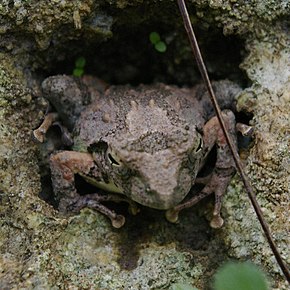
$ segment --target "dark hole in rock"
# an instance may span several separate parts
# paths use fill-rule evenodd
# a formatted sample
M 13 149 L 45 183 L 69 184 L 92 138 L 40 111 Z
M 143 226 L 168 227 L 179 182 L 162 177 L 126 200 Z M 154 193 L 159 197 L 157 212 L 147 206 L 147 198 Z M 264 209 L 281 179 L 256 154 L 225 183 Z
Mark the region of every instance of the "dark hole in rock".
M 39 52 L 38 57 L 44 63 L 39 72 L 45 77 L 58 74 L 72 74 L 75 67 L 75 62 L 80 56 L 85 59 L 84 73 L 94 75 L 104 80 L 110 84 L 124 84 L 129 83 L 135 85 L 142 83 L 163 82 L 182 86 L 194 84 L 200 80 L 200 75 L 198 71 L 183 27 L 180 23 L 176 25 L 176 17 L 180 16 L 176 14 L 173 19 L 164 22 L 152 21 L 134 26 L 128 21 L 122 25 L 114 25 L 112 29 L 113 37 L 101 41 L 88 36 L 85 32 L 76 40 L 64 39 L 60 46 L 59 40 L 53 40 L 46 53 Z M 215 80 L 228 78 L 245 86 L 247 82 L 246 75 L 238 68 L 245 54 L 244 47 L 244 40 L 236 36 L 224 36 L 222 30 L 213 25 L 209 27 L 203 23 L 199 22 L 194 26 L 201 51 L 207 66 L 211 79 Z M 150 42 L 149 37 L 151 32 L 157 32 L 162 42 L 166 43 L 166 51 L 162 53 L 156 50 L 155 46 Z

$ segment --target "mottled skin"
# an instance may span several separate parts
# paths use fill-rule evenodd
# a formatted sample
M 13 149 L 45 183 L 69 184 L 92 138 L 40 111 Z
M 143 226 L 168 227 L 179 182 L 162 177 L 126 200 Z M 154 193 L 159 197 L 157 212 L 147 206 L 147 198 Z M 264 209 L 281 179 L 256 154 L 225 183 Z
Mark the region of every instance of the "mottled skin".
M 115 213 L 101 203 L 108 200 L 129 202 L 132 212 L 136 212 L 135 202 L 153 208 L 167 210 L 166 215 L 170 221 L 176 221 L 180 210 L 193 205 L 205 196 L 214 192 L 216 199 L 212 222 L 212 227 L 220 227 L 224 221 L 220 216 L 221 198 L 235 170 L 231 155 L 216 117 L 214 115 L 205 88 L 199 85 L 191 89 L 160 84 L 147 86 L 141 85 L 135 88 L 128 86 L 114 86 L 103 92 L 102 87 L 96 85 L 96 80 L 90 77 L 77 80 L 67 76 L 54 76 L 44 81 L 43 90 L 46 96 L 56 108 L 60 107 L 59 116 L 68 127 L 73 130 L 73 151 L 61 151 L 50 156 L 53 187 L 62 212 L 78 211 L 84 207 L 89 207 L 104 213 L 111 219 L 113 226 L 120 227 L 125 223 L 124 217 Z M 237 85 L 228 81 L 214 82 L 214 88 L 222 108 L 229 108 L 240 89 Z M 77 192 L 74 182 L 75 173 L 81 175 L 85 180 L 107 192 L 105 195 L 99 193 L 81 196 Z M 205 163 L 207 155 L 216 144 L 217 146 L 217 159 L 215 168 L 209 177 L 197 179 L 197 174 Z M 229 110 L 223 110 L 223 116 L 230 135 L 236 139 L 234 114 Z M 202 191 L 191 199 L 183 202 L 195 182 L 206 184 Z M 38 130 L 34 131 L 36 138 L 40 134 Z M 45 135 L 46 129 L 42 129 L 41 134 Z M 50 125 L 57 119 L 53 118 Z M 66 101 L 60 106 L 62 100 Z

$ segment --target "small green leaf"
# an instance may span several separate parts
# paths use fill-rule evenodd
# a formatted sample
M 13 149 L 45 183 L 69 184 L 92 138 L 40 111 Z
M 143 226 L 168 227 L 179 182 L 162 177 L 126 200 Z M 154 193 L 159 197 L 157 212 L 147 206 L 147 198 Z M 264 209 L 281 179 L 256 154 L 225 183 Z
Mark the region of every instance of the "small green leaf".
M 84 74 L 84 70 L 81 68 L 75 68 L 73 71 L 73 76 L 80 77 Z
M 155 48 L 158 52 L 163 53 L 167 50 L 167 46 L 166 45 L 163 41 L 160 41 L 155 44 Z
M 229 263 L 224 266 L 216 273 L 214 281 L 214 289 L 217 290 L 269 290 L 267 281 L 265 276 L 263 272 L 257 267 L 253 264 L 247 262 L 245 263 Z
M 150 42 L 153 44 L 155 44 L 159 42 L 160 40 L 160 35 L 156 32 L 151 32 L 149 36 Z
M 78 68 L 84 68 L 84 67 L 86 63 L 86 61 L 84 57 L 79 57 L 75 62 L 75 67 Z
M 196 288 L 191 286 L 191 285 L 183 283 L 176 283 L 171 286 L 171 290 L 199 290 Z

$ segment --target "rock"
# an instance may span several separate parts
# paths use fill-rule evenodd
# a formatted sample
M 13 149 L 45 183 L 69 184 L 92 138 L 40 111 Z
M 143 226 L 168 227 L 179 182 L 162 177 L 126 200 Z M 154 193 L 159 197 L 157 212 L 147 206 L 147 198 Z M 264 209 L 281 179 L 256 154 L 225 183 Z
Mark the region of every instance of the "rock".
M 204 201 L 198 206 L 182 214 L 178 226 L 165 222 L 163 213 L 144 208 L 136 217 L 128 215 L 126 226 L 119 230 L 112 229 L 110 222 L 100 214 L 84 210 L 77 216 L 65 219 L 48 203 L 38 196 L 45 189 L 43 179 L 48 174 L 42 161 L 47 149 L 41 149 L 31 140 L 31 131 L 38 126 L 46 106 L 39 86 L 45 76 L 60 73 L 72 74 L 74 62 L 80 55 L 86 58 L 86 73 L 94 74 L 111 83 L 133 83 L 160 81 L 182 85 L 190 85 L 199 79 L 175 1 L 159 1 L 32 1 L 3 1 L 0 5 L 0 31 L 1 35 L 0 74 L 0 190 L 1 197 L 0 257 L 0 288 L 43 289 L 73 288 L 102 289 L 167 289 L 175 282 L 189 283 L 200 289 L 209 288 L 211 278 L 218 267 L 229 259 L 251 260 L 262 267 L 270 277 L 273 289 L 287 289 L 287 285 L 275 261 L 239 179 L 234 179 L 227 193 L 223 207 L 224 227 L 218 230 L 211 230 L 204 215 L 211 210 L 211 200 Z M 212 79 L 230 78 L 245 86 L 238 102 L 239 109 L 250 112 L 253 116 L 251 123 L 255 129 L 254 141 L 244 161 L 246 170 L 252 183 L 257 190 L 257 197 L 284 259 L 290 264 L 289 239 L 286 229 L 289 217 L 289 124 L 290 99 L 289 64 L 290 55 L 287 25 L 283 23 L 289 14 L 285 6 L 287 1 L 256 1 L 249 3 L 243 0 L 196 1 L 191 0 L 188 6 Z M 157 52 L 149 41 L 149 34 L 156 30 L 168 47 L 165 53 Z

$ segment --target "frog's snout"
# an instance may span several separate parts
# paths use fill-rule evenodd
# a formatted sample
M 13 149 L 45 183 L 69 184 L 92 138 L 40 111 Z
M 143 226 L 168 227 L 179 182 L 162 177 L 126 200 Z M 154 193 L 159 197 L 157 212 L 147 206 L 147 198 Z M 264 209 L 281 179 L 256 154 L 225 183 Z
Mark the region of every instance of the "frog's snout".
M 169 209 L 177 205 L 184 197 L 187 193 L 177 186 L 175 187 L 169 187 L 168 184 L 163 187 L 158 188 L 154 189 L 149 187 L 149 185 L 140 186 L 141 181 L 135 181 L 132 186 L 131 198 L 137 202 L 145 206 L 153 208 L 158 209 L 164 210 Z
M 188 193 L 192 185 L 193 176 L 192 169 L 189 165 L 189 162 L 185 162 L 188 157 L 188 147 L 191 148 L 189 143 L 182 151 L 179 147 L 178 150 L 173 146 L 163 150 L 159 150 L 153 153 L 143 152 L 134 152 L 134 158 L 127 160 L 126 164 L 128 167 L 133 169 L 134 174 L 131 175 L 127 183 L 130 184 L 127 188 L 127 195 L 136 202 L 148 207 L 165 210 L 173 207 L 180 203 Z
M 152 198 L 148 198 L 148 202 L 151 202 L 150 207 L 153 208 L 164 210 L 170 209 L 171 208 L 177 205 L 180 201 L 180 196 L 174 189 L 172 190 L 168 190 L 165 192 L 153 190 L 147 191 L 148 196 Z
M 169 209 L 175 206 L 182 201 L 189 191 L 191 187 L 191 179 L 189 174 L 183 174 L 175 170 L 175 174 L 171 175 L 166 172 L 160 172 L 155 172 L 155 175 L 144 177 L 134 177 L 132 181 L 131 194 L 131 198 L 142 205 L 147 206 L 152 208 L 164 210 Z

